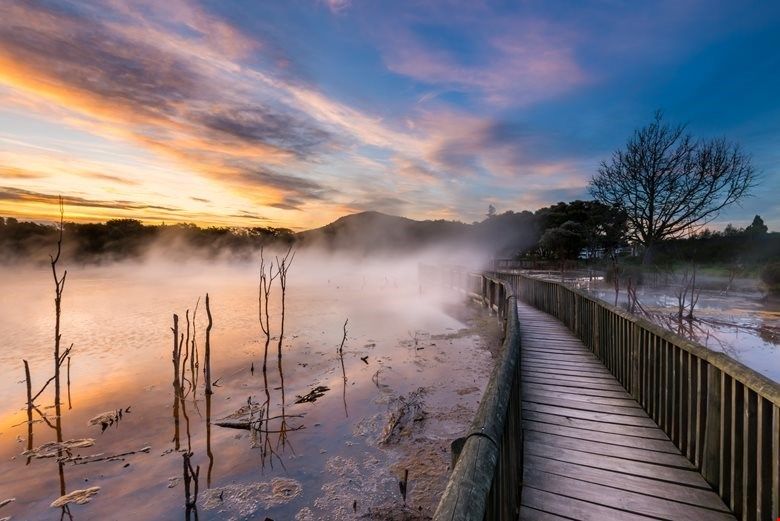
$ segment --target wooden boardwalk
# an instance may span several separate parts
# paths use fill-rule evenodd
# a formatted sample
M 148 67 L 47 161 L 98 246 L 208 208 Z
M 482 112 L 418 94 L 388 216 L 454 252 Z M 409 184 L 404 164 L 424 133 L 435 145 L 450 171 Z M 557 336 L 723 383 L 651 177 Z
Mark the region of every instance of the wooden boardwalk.
M 522 348 L 523 424 L 525 439 L 521 519 L 536 520 L 575 519 L 601 521 L 615 519 L 637 520 L 658 519 L 701 520 L 735 519 L 731 512 L 694 467 L 593 354 L 556 319 L 526 304 L 518 302 Z

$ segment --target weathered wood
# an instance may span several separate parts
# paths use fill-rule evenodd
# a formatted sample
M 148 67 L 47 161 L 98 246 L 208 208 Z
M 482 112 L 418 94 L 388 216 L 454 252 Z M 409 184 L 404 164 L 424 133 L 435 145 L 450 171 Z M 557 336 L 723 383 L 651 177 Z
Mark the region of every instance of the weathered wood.
M 758 509 L 756 493 L 757 461 L 756 457 L 757 443 L 757 398 L 754 392 L 745 387 L 743 391 L 743 430 L 742 479 L 742 507 L 743 519 L 751 521 L 756 519 Z
M 527 468 L 535 468 L 553 474 L 608 486 L 621 490 L 625 490 L 642 493 L 649 496 L 662 498 L 724 512 L 730 512 L 719 498 L 712 491 L 691 487 L 680 486 L 676 484 L 638 476 L 629 475 L 624 473 L 584 466 L 567 462 L 537 457 L 529 457 L 526 461 Z
M 706 410 L 706 420 L 704 426 L 704 446 L 702 452 L 702 460 L 701 465 L 703 477 L 708 481 L 713 488 L 718 489 L 720 481 L 721 427 L 721 373 L 716 367 L 707 364 L 707 380 L 709 384 L 707 389 Z
M 774 450 L 780 436 L 774 410 L 780 406 L 780 385 L 723 354 L 682 338 L 623 310 L 554 281 L 536 279 L 525 274 L 513 273 L 511 279 L 521 300 L 559 319 L 587 347 L 662 429 L 735 512 L 746 519 L 767 518 L 769 510 L 776 520 L 778 513 L 778 452 Z M 549 387 L 558 387 L 568 394 L 593 395 L 593 389 L 585 389 L 588 381 L 597 382 L 597 392 L 609 392 L 603 379 L 606 375 L 578 355 L 556 331 L 548 349 L 543 342 L 528 350 L 543 361 L 531 363 L 523 378 L 529 387 L 546 384 L 545 390 L 560 392 Z M 596 432 L 605 431 L 592 416 L 570 411 L 598 412 L 590 401 L 588 406 L 568 404 L 556 414 L 543 408 L 526 413 L 539 415 L 533 419 L 547 424 Z M 529 326 L 532 336 L 544 340 L 548 322 L 540 319 Z M 544 394 L 545 398 L 530 400 L 549 406 L 553 395 Z M 554 372 L 558 363 L 566 363 Z M 574 400 L 563 395 L 561 400 Z
M 557 398 L 592 404 L 605 405 L 611 406 L 616 408 L 613 412 L 621 412 L 625 409 L 636 411 L 636 414 L 642 414 L 642 409 L 635 401 L 623 398 L 608 398 L 595 396 L 583 395 L 576 392 L 570 392 L 554 390 L 536 389 L 529 389 L 525 396 L 532 395 L 537 395 L 552 398 Z
M 692 464 L 684 457 L 678 453 L 657 452 L 652 450 L 633 448 L 596 441 L 592 441 L 530 430 L 525 433 L 525 441 L 539 443 L 554 447 L 575 450 L 592 454 L 597 454 L 641 462 L 667 466 L 690 470 L 695 470 Z
M 572 519 L 567 517 L 563 517 L 526 506 L 521 506 L 520 518 L 526 521 L 566 521 Z
M 661 431 L 657 429 L 650 429 L 641 427 L 627 426 L 611 423 L 606 423 L 581 419 L 558 415 L 537 412 L 529 410 L 524 410 L 523 417 L 524 419 L 557 425 L 607 433 L 668 441 L 668 437 Z
M 637 448 L 672 454 L 676 454 L 680 451 L 667 439 L 655 439 L 619 434 L 615 434 L 563 426 L 554 424 L 532 421 L 526 418 L 523 423 L 526 433 L 533 431 L 543 432 L 562 436 L 566 436 L 582 440 L 588 440 L 601 442 L 619 446 Z
M 589 357 L 580 357 L 581 362 L 571 361 L 578 354 L 574 349 L 565 355 L 546 352 L 547 335 L 562 325 L 519 303 L 521 335 L 523 339 L 522 364 L 525 445 L 523 506 L 538 512 L 566 516 L 614 518 L 617 512 L 624 514 L 619 505 L 625 498 L 623 492 L 631 499 L 656 503 L 647 511 L 633 512 L 641 515 L 655 510 L 654 516 L 683 519 L 694 514 L 702 519 L 719 518 L 733 519 L 728 508 L 712 490 L 696 469 L 621 386 L 608 386 L 614 379 L 603 372 L 593 371 L 595 357 L 579 343 L 575 342 Z M 566 482 L 551 499 L 556 506 L 532 505 L 526 497 L 540 487 L 534 469 L 554 480 L 557 475 Z M 676 422 L 681 423 L 680 413 L 690 414 L 692 388 L 682 376 L 691 373 L 688 364 L 682 374 L 679 368 L 669 380 L 678 384 Z M 612 351 L 616 371 L 634 380 L 634 390 L 644 389 L 650 379 L 638 376 L 631 366 L 638 360 Z M 609 498 L 579 497 L 577 491 L 592 484 L 600 491 L 611 490 Z M 636 333 L 625 327 L 616 342 L 636 337 Z M 570 510 L 556 510 L 563 501 Z M 677 431 L 688 438 L 688 427 Z M 670 355 L 669 372 L 674 370 L 673 360 Z M 568 504 L 576 498 L 583 503 Z M 677 351 L 678 362 L 684 356 Z M 668 353 L 673 353 L 672 346 L 667 346 Z M 590 503 L 591 512 L 584 511 Z M 593 392 L 608 396 L 593 396 Z M 646 359 L 651 356 L 649 346 Z M 578 372 L 578 364 L 585 369 Z M 683 392 L 687 399 L 683 406 Z M 669 406 L 670 420 L 673 407 Z
M 780 518 L 780 407 L 772 406 L 772 452 L 771 467 L 772 479 L 770 489 L 771 493 L 772 513 L 770 518 Z
M 709 487 L 698 472 L 648 463 L 627 460 L 623 458 L 591 454 L 577 450 L 565 449 L 535 442 L 525 442 L 526 459 L 532 455 L 607 470 L 615 471 L 638 476 L 709 490 Z M 527 477 L 523 479 L 527 484 L 529 480 Z
M 488 279 L 483 286 L 487 293 L 488 300 L 487 305 L 506 318 L 504 343 L 501 353 L 492 373 L 476 414 L 465 437 L 451 477 L 445 489 L 434 516 L 438 520 L 463 520 L 482 519 L 487 516 L 498 519 L 512 519 L 521 506 L 519 498 L 522 467 L 522 452 L 514 438 L 523 436 L 519 426 L 520 418 L 520 342 L 516 304 L 511 288 L 498 281 Z
M 585 396 L 591 396 L 607 398 L 624 399 L 630 399 L 630 396 L 623 390 L 612 390 L 590 389 L 580 387 L 571 389 L 562 387 L 548 382 L 531 382 L 527 380 L 523 380 L 523 387 L 530 390 L 547 390 L 579 394 Z
M 780 389 L 776 383 L 728 358 L 560 283 L 537 280 L 516 272 L 471 278 L 450 269 L 450 282 L 482 290 L 483 301 L 508 323 L 513 318 L 506 303 L 512 295 L 550 315 L 540 314 L 528 306 L 518 307 L 524 348 L 520 365 L 514 369 L 526 393 L 519 399 L 520 383 L 509 390 L 518 404 L 501 420 L 512 426 L 499 431 L 490 420 L 494 435 L 472 434 L 464 444 L 464 455 L 470 438 L 485 438 L 500 448 L 494 461 L 480 453 L 490 471 L 467 485 L 488 490 L 485 501 L 456 494 L 458 504 L 474 519 L 511 519 L 519 514 L 532 519 L 643 519 L 647 517 L 677 519 L 733 519 L 728 507 L 747 520 L 778 516 Z M 514 506 L 521 484 L 507 471 L 522 467 L 525 463 L 521 512 Z M 492 397 L 487 391 L 479 408 L 494 409 L 498 403 Z M 526 439 L 518 426 L 521 407 Z M 452 479 L 460 479 L 457 467 L 463 465 L 460 458 Z
M 615 509 L 590 502 L 556 494 L 528 486 L 523 490 L 523 507 L 536 509 L 547 513 L 560 515 L 570 520 L 593 521 L 648 521 L 652 518 Z
M 641 493 L 623 490 L 619 493 L 615 493 L 615 489 L 604 485 L 578 480 L 563 476 L 551 474 L 529 467 L 525 474 L 526 486 L 552 493 L 582 500 L 619 510 L 666 519 L 690 520 L 694 519 L 723 520 L 734 521 L 734 517 L 730 512 L 716 511 L 656 497 L 651 497 Z
M 640 428 L 656 430 L 657 426 L 645 415 L 640 417 L 607 413 L 595 412 L 586 410 L 564 407 L 560 405 L 552 405 L 530 402 L 524 400 L 523 405 L 524 410 L 564 416 L 568 418 L 575 418 L 588 420 L 622 426 L 631 426 L 635 428 Z

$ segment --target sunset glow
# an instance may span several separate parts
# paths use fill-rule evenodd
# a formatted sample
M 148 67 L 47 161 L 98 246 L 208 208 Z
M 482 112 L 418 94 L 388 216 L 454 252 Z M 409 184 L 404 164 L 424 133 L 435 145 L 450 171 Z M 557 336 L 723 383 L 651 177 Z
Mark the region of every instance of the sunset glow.
M 778 6 L 755 12 L 736 2 L 717 5 L 694 1 L 639 4 L 522 3 L 516 6 L 487 2 L 391 2 L 318 0 L 289 2 L 97 0 L 87 2 L 10 0 L 0 3 L 0 215 L 48 221 L 58 214 L 57 196 L 64 196 L 69 221 L 99 221 L 115 218 L 136 218 L 148 222 L 192 222 L 204 225 L 281 226 L 299 230 L 322 225 L 348 213 L 371 209 L 413 218 L 481 220 L 491 203 L 500 211 L 532 209 L 559 201 L 587 197 L 587 183 L 599 164 L 659 107 L 701 136 L 727 136 L 745 145 L 765 179 L 755 198 L 721 216 L 721 221 L 747 223 L 758 212 L 772 229 L 780 225 L 778 142 L 780 135 Z

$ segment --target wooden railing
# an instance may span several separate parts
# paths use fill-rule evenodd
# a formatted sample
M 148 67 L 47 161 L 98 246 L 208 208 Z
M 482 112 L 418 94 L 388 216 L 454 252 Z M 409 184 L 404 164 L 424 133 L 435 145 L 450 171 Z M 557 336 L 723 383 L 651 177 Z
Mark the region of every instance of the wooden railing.
M 780 386 L 768 378 L 724 355 L 687 340 L 643 319 L 561 283 L 538 279 L 512 271 L 495 273 L 484 278 L 508 282 L 519 299 L 558 318 L 595 354 L 695 466 L 740 519 L 776 521 L 780 515 Z
M 520 344 L 516 298 L 509 284 L 496 278 L 456 268 L 433 268 L 420 266 L 420 281 L 454 288 L 481 302 L 495 312 L 504 323 L 504 342 L 475 416 L 466 435 L 453 442 L 453 470 L 433 519 L 438 521 L 495 520 L 510 520 L 518 518 L 522 475 L 522 444 L 520 366 Z

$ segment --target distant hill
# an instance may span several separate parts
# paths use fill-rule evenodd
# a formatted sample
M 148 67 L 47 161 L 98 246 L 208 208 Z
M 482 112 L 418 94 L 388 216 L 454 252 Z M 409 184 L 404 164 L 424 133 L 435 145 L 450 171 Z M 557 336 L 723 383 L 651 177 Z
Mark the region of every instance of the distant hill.
M 296 242 L 302 246 L 315 246 L 330 250 L 347 250 L 367 253 L 379 251 L 386 252 L 390 251 L 405 252 L 439 244 L 461 241 L 468 233 L 469 225 L 459 222 L 440 220 L 418 221 L 402 217 L 389 215 L 374 211 L 367 211 L 342 217 L 331 223 L 322 227 L 302 232 L 296 234 Z
M 478 248 L 486 253 L 510 255 L 534 245 L 538 239 L 537 221 L 531 212 L 513 213 L 509 212 L 489 218 L 481 222 L 470 224 L 455 221 L 437 220 L 420 221 L 373 211 L 367 211 L 342 217 L 323 227 L 296 234 L 296 242 L 303 246 L 315 246 L 330 250 L 345 250 L 364 253 L 383 252 L 393 252 L 404 253 L 428 247 L 445 246 L 460 248 Z

